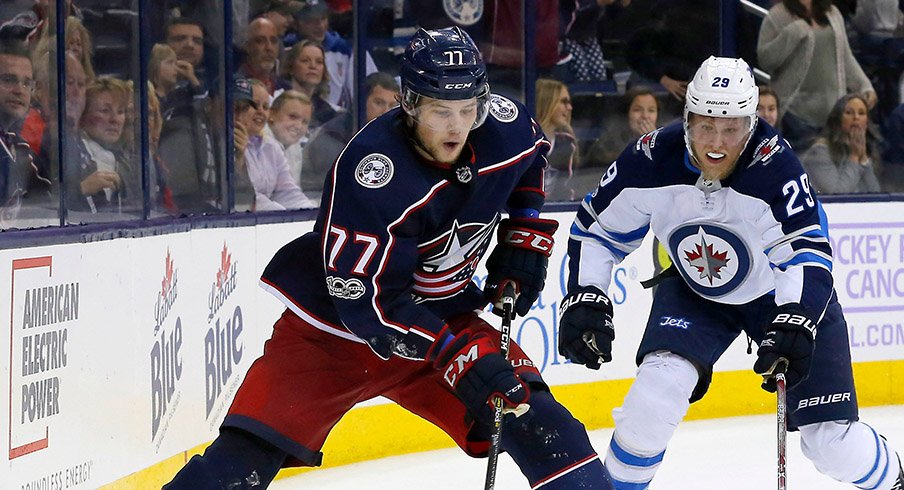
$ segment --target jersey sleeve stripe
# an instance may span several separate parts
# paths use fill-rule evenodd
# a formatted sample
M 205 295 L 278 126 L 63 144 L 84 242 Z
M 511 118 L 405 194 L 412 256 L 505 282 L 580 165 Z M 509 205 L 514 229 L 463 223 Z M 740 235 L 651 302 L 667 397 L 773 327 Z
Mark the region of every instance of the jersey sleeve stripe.
M 602 237 L 599 236 L 580 229 L 577 225 L 577 223 L 573 223 L 571 229 L 571 237 L 575 239 L 583 241 L 589 239 L 599 243 L 615 255 L 619 261 L 624 259 L 628 254 L 630 252 L 623 251 L 616 247 L 616 245 Z
M 832 261 L 819 254 L 810 251 L 806 251 L 795 255 L 791 258 L 779 264 L 773 265 L 773 268 L 778 268 L 781 270 L 785 270 L 789 267 L 802 264 L 819 266 L 831 272 L 832 268 Z

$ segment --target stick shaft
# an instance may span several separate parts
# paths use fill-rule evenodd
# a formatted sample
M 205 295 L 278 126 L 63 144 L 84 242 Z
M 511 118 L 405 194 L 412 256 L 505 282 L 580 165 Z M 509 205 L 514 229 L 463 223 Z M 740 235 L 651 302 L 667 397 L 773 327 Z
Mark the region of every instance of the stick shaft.
M 784 373 L 778 373 L 775 377 L 776 384 L 777 404 L 777 469 L 777 486 L 778 490 L 786 490 L 786 442 L 787 430 L 786 407 L 786 383 Z
M 484 488 L 486 490 L 493 490 L 495 487 L 495 480 L 501 441 L 501 432 L 503 416 L 503 403 L 502 398 L 497 396 L 494 399 L 495 410 L 494 415 L 494 422 L 490 447 L 488 453 L 488 462 Z M 500 349 L 502 356 L 508 359 L 513 306 L 514 302 L 514 295 L 509 295 L 507 291 L 503 297 L 503 317 L 501 329 L 501 336 Z

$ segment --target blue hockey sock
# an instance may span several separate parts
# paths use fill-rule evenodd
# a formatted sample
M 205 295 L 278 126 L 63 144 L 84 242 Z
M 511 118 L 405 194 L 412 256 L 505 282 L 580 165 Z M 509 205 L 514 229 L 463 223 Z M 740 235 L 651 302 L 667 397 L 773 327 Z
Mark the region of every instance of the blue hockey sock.
M 501 446 L 515 461 L 534 489 L 550 490 L 583 489 L 612 490 L 608 474 L 596 452 L 591 445 L 584 426 L 578 421 L 546 391 L 537 390 L 532 392 L 529 402 L 531 407 L 527 413 L 518 418 L 507 414 L 503 427 Z
M 202 455 L 195 455 L 163 489 L 168 490 L 190 489 L 195 490 L 241 490 L 255 488 L 265 488 L 277 474 L 286 457 L 285 453 L 263 440 L 245 431 L 232 429 L 223 429 L 218 437 Z

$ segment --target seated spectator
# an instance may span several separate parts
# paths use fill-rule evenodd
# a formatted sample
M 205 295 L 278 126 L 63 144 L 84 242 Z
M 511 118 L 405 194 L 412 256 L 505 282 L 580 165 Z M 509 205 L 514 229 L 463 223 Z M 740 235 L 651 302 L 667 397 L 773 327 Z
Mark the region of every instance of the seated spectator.
M 329 90 L 324 96 L 329 102 L 335 106 L 347 109 L 352 108 L 352 96 L 355 83 L 354 57 L 351 43 L 340 36 L 337 32 L 330 30 L 330 11 L 328 5 L 322 0 L 306 0 L 304 7 L 296 13 L 296 28 L 300 41 L 312 41 L 321 45 L 325 55 L 326 70 L 328 75 Z M 370 55 L 366 53 L 365 66 L 365 73 L 369 74 L 378 71 Z
M 606 72 L 604 54 L 597 38 L 597 23 L 604 6 L 615 0 L 572 0 L 559 2 L 560 30 L 563 34 L 560 41 L 563 60 L 559 62 L 555 70 L 556 78 L 566 83 L 583 82 L 594 82 L 606 80 Z
M 251 17 L 262 17 L 267 19 L 275 25 L 280 42 L 280 51 L 282 51 L 283 40 L 290 28 L 294 29 L 295 15 L 304 8 L 304 3 L 299 1 L 291 0 L 271 0 L 259 11 Z
M 288 90 L 282 92 L 274 101 L 271 107 L 268 123 L 265 129 L 265 135 L 274 138 L 282 148 L 288 164 L 293 181 L 300 186 L 303 161 L 303 147 L 308 142 L 309 125 L 312 115 L 312 105 L 309 96 L 294 90 Z
M 251 211 L 260 211 L 316 208 L 317 204 L 306 197 L 292 179 L 283 151 L 275 140 L 264 137 L 263 132 L 269 113 L 269 94 L 264 84 L 256 80 L 237 79 L 234 88 L 235 100 L 235 166 L 236 174 L 246 175 L 254 190 L 254 203 Z
M 176 54 L 177 84 L 172 88 L 162 88 L 164 94 L 160 101 L 163 123 L 158 152 L 163 161 L 167 162 L 170 172 L 168 183 L 180 211 L 187 213 L 207 213 L 220 211 L 222 207 L 221 184 L 221 164 L 215 149 L 214 133 L 211 114 L 212 106 L 206 87 L 210 81 L 206 82 L 203 75 L 204 45 L 204 29 L 198 21 L 183 16 L 170 19 L 165 28 L 166 43 Z M 162 63 L 169 52 L 157 47 L 152 53 L 153 63 Z M 153 71 L 149 65 L 149 72 L 158 70 L 158 80 L 162 85 L 168 82 L 159 79 L 159 67 Z
M 576 138 L 571 125 L 572 104 L 567 87 L 559 81 L 550 79 L 537 79 L 536 84 L 536 101 L 537 121 L 551 145 L 547 157 L 549 164 L 544 177 L 547 199 L 551 201 L 558 200 L 573 200 L 576 196 L 576 190 L 572 188 L 569 181 L 578 165 L 578 150 Z
M 30 108 L 32 91 L 34 87 L 33 66 L 27 52 L 20 42 L 0 45 L 0 171 L 0 225 L 0 229 L 21 225 L 17 221 L 22 203 L 35 170 L 33 163 L 34 153 L 20 134 L 23 121 Z
M 879 164 L 874 140 L 869 131 L 869 117 L 866 99 L 862 95 L 853 94 L 842 97 L 835 105 L 831 111 L 823 134 L 802 157 L 802 163 L 808 174 L 811 185 L 817 192 L 826 194 L 879 192 L 880 188 L 875 169 Z
M 108 77 L 99 77 L 86 88 L 86 105 L 80 121 L 81 135 L 88 157 L 78 162 L 78 167 L 70 176 L 70 209 L 86 210 L 93 214 L 101 212 L 119 214 L 127 211 L 140 209 L 141 201 L 140 173 L 121 146 L 126 117 L 126 112 L 130 97 L 130 90 L 124 81 Z
M 96 77 L 93 66 L 93 45 L 91 35 L 80 19 L 73 16 L 66 18 L 65 27 L 65 49 L 74 54 L 83 68 L 90 82 Z M 46 53 L 50 53 L 55 50 L 55 29 L 43 30 L 40 38 L 33 49 L 33 59 Z
M 762 68 L 772 75 L 770 84 L 782 102 L 781 114 L 783 135 L 799 153 L 807 149 L 825 125 L 829 114 L 838 99 L 848 93 L 860 93 L 870 109 L 876 104 L 876 91 L 850 50 L 842 13 L 828 0 L 805 1 L 799 0 L 784 0 L 771 8 L 762 23 L 757 48 L 758 59 Z
M 313 106 L 313 115 L 310 126 L 312 130 L 334 118 L 341 109 L 327 101 L 327 96 L 330 89 L 330 77 L 325 68 L 325 55 L 322 45 L 312 41 L 302 41 L 291 48 L 287 55 L 282 69 L 285 87 L 304 93 L 311 99 Z
M 162 211 L 171 215 L 177 215 L 178 208 L 173 198 L 172 192 L 168 185 L 168 180 L 170 176 L 169 168 L 160 156 L 158 150 L 163 121 L 161 111 L 161 106 L 154 83 L 148 81 L 148 122 L 147 126 L 148 132 L 148 141 L 150 180 L 152 187 L 151 194 L 155 211 Z
M 759 86 L 759 96 L 757 108 L 757 115 L 769 124 L 778 130 L 780 129 L 779 112 L 779 100 L 774 90 L 766 86 Z
M 304 150 L 304 164 L 301 175 L 301 186 L 310 196 L 319 195 L 323 189 L 325 177 L 354 133 L 352 115 L 347 111 L 343 111 L 316 130 L 312 135 Z M 398 104 L 397 99 L 401 89 L 393 76 L 383 72 L 376 72 L 369 75 L 365 80 L 366 111 L 364 124 L 387 112 Z
M 237 77 L 260 80 L 265 86 L 269 94 L 273 94 L 277 87 L 277 70 L 280 37 L 274 24 L 266 18 L 260 17 L 250 22 L 244 47 L 246 57 L 244 63 L 238 68 Z
M 621 112 L 624 116 L 612 121 L 605 121 L 602 135 L 591 147 L 585 159 L 587 166 L 608 166 L 618 157 L 625 148 L 643 135 L 655 130 L 658 126 L 658 119 L 660 108 L 660 101 L 648 87 L 636 86 L 626 92 L 622 99 Z

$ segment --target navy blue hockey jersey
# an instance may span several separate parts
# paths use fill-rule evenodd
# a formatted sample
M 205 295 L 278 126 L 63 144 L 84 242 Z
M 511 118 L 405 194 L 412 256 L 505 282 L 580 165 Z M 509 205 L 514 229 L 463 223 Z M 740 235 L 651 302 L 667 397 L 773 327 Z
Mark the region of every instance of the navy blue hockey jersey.
M 278 252 L 264 272 L 261 285 L 279 298 L 296 314 L 318 328 L 353 341 L 365 342 L 384 360 L 392 355 L 421 360 L 445 324 L 444 318 L 484 307 L 487 302 L 471 279 L 488 247 L 503 210 L 529 208 L 539 210 L 543 204 L 543 171 L 549 145 L 538 126 L 520 103 L 492 94 L 489 117 L 478 129 L 471 131 L 455 171 L 426 162 L 415 152 L 402 110 L 396 108 L 366 125 L 343 150 L 327 179 L 319 215 L 313 231 L 293 241 Z
M 733 173 L 722 182 L 703 179 L 699 170 L 691 164 L 685 145 L 683 125 L 679 122 L 643 136 L 625 150 L 602 176 L 598 189 L 584 199 L 572 228 L 569 242 L 570 270 L 569 287 L 593 285 L 607 291 L 613 266 L 639 246 L 650 228 L 667 250 L 673 263 L 690 288 L 704 298 L 727 304 L 742 304 L 774 291 L 776 304 L 800 303 L 813 318 L 821 318 L 832 293 L 832 259 L 825 216 L 809 185 L 808 178 L 795 154 L 773 128 L 760 120 Z

